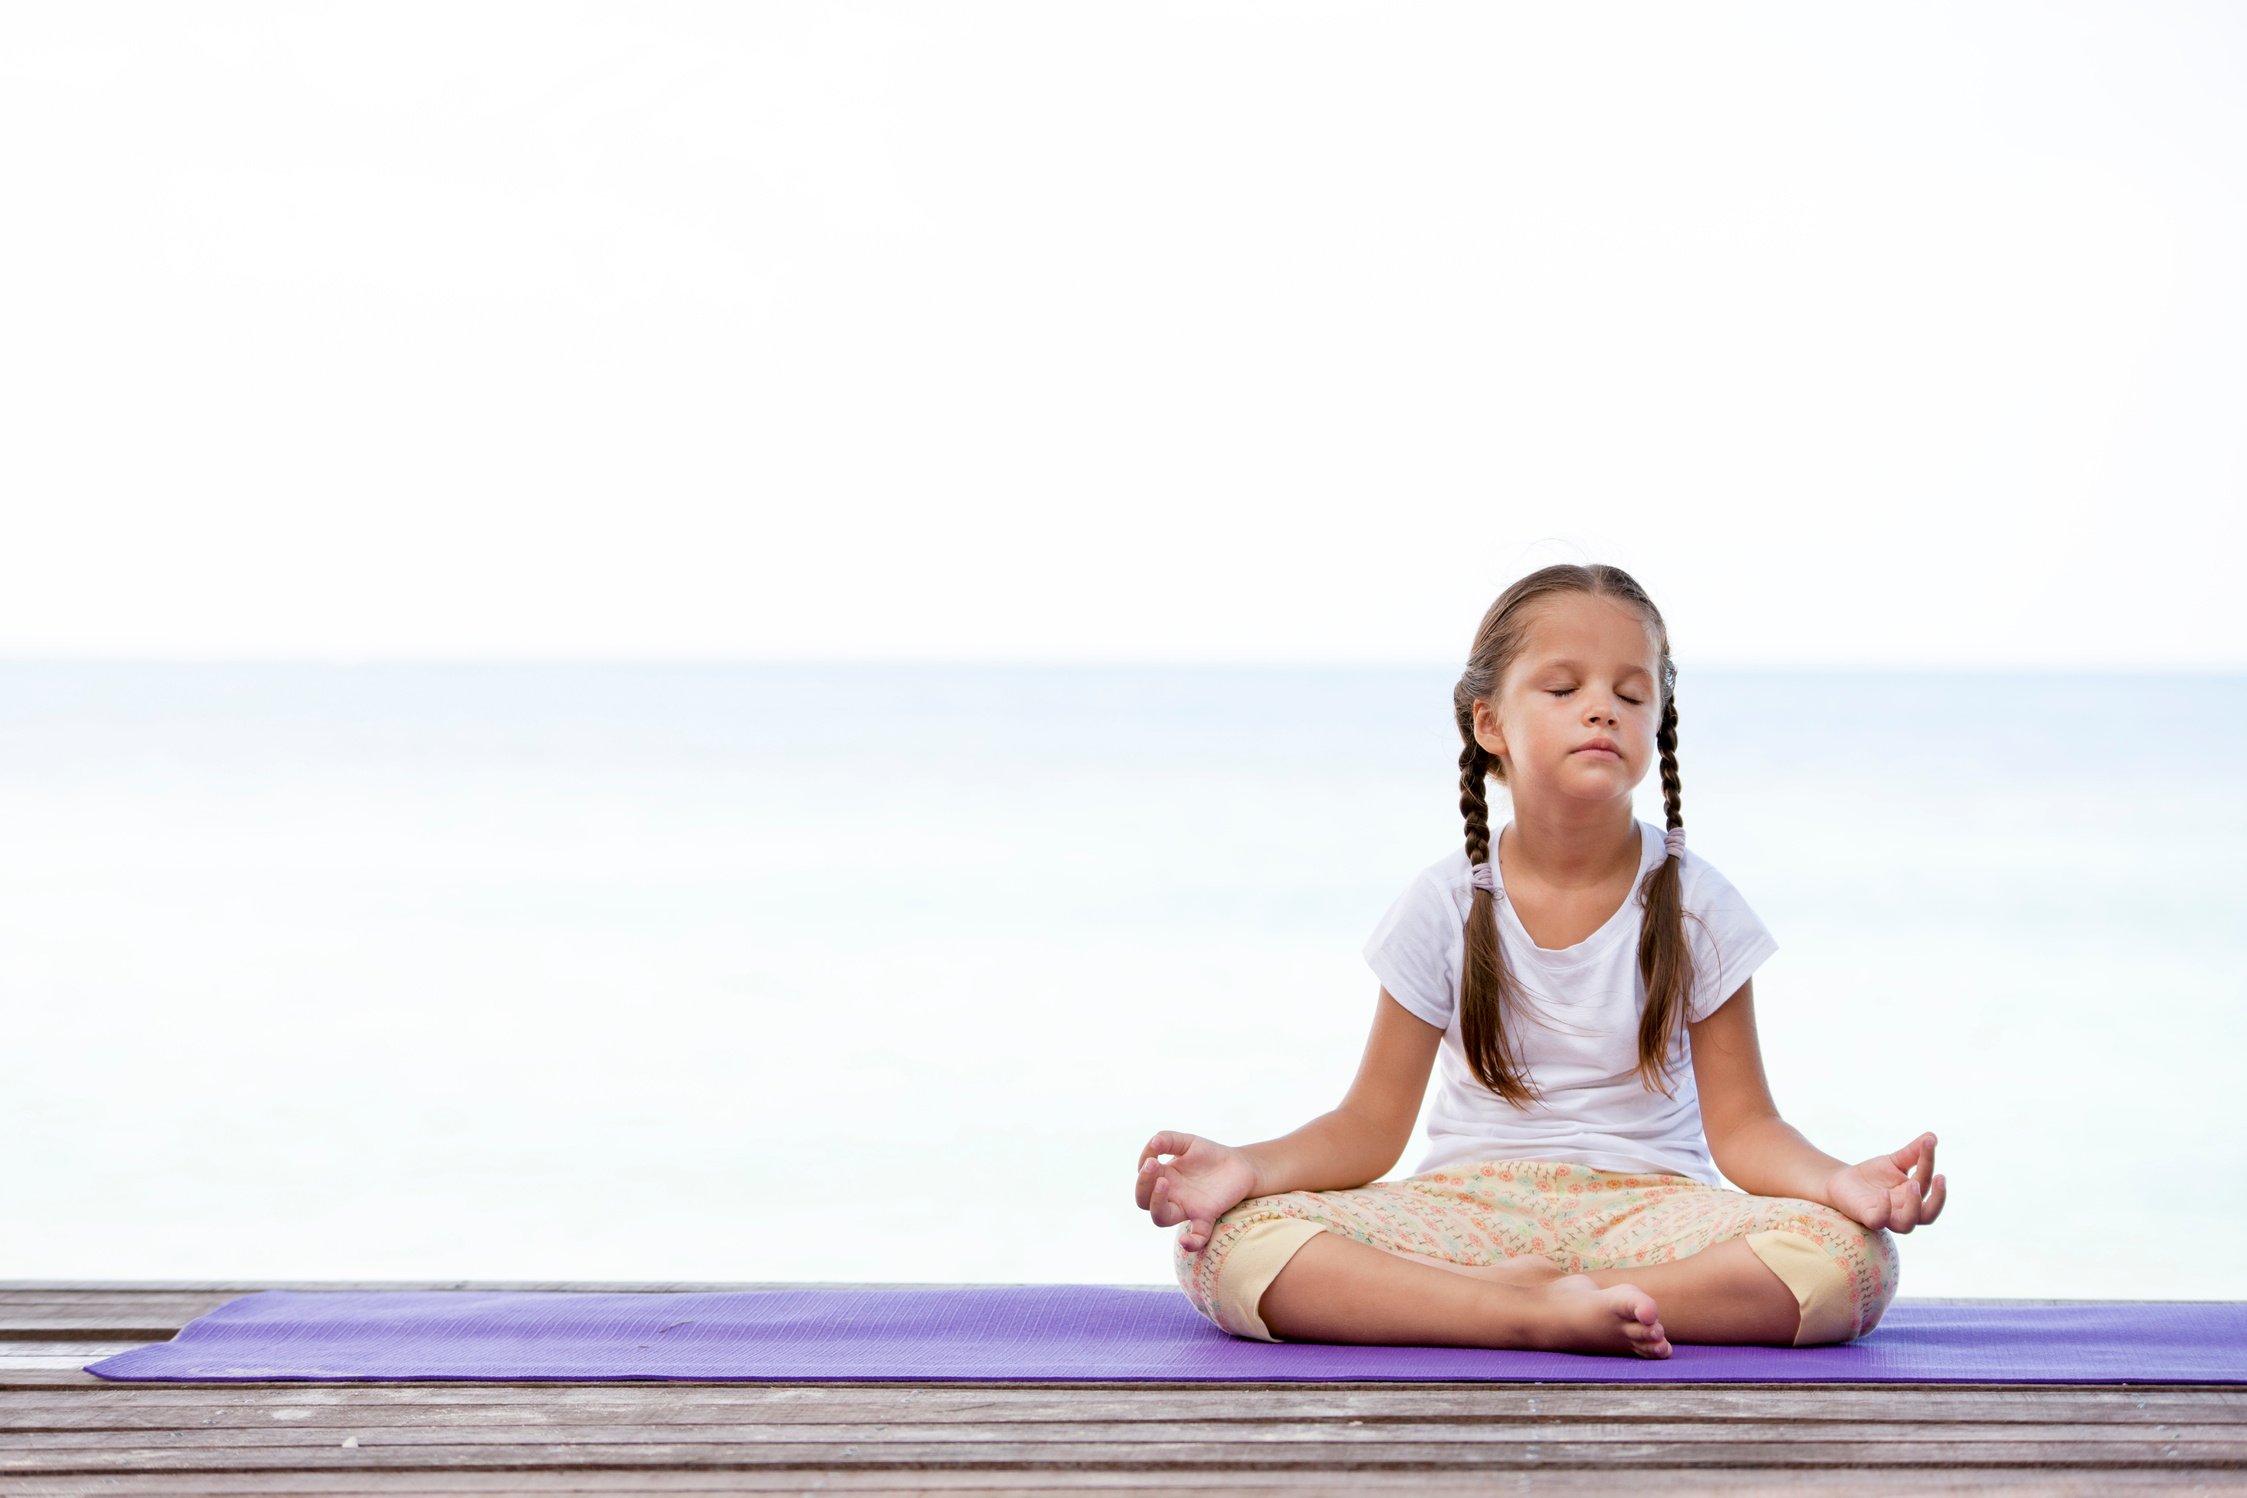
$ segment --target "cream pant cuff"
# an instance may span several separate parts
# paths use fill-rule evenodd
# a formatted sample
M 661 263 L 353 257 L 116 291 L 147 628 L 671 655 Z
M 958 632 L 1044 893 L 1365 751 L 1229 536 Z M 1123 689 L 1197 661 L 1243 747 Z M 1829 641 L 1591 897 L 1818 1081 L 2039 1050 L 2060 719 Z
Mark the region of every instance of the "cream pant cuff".
M 1761 1261 L 1774 1272 L 1795 1296 L 1801 1319 L 1793 1346 L 1826 1345 L 1851 1340 L 1858 1334 L 1850 1281 L 1845 1268 L 1809 1237 L 1781 1230 L 1765 1230 L 1747 1235 L 1744 1240 Z

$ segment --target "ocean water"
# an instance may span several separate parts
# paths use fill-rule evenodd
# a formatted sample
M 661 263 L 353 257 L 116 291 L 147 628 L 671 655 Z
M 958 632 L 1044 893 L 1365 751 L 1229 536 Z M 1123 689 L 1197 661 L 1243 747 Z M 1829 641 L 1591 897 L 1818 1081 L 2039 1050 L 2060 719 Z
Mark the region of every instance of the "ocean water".
M 1160 1128 L 1246 1143 L 1283 1134 L 1338 1103 L 1355 1073 L 1379 990 L 1358 949 L 1399 889 L 1459 839 L 1448 669 L 0 662 L 0 1185 L 0 1279 L 706 1280 L 1170 1283 L 1169 1240 L 1131 1198 L 1139 1148 Z M 2247 677 L 1695 673 L 1679 681 L 1684 812 L 1694 847 L 1736 883 L 1781 942 L 1755 980 L 1767 1068 L 1781 1112 L 1823 1150 L 1856 1161 L 1935 1130 L 1952 1195 L 1941 1219 L 1903 1238 L 1903 1295 L 2239 1297 L 2247 1247 L 2247 1143 L 2238 1079 L 2247 1044 Z M 1663 819 L 1654 775 L 1633 809 Z

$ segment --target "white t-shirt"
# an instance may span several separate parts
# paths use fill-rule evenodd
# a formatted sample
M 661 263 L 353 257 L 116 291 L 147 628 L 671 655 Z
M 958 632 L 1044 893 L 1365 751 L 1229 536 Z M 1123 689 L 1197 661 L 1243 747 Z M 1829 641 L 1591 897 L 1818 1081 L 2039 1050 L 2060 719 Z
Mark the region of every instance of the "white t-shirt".
M 1553 951 L 1536 945 L 1501 889 L 1493 893 L 1500 940 L 1512 976 L 1535 1002 L 1506 1016 L 1514 1054 L 1545 1099 L 1517 1109 L 1476 1078 L 1466 1063 L 1457 1008 L 1467 920 L 1474 891 L 1463 847 L 1423 869 L 1383 917 L 1364 948 L 1364 957 L 1397 1003 L 1445 1032 L 1439 1054 L 1441 1085 L 1428 1125 L 1429 1150 L 1413 1175 L 1465 1161 L 1498 1158 L 1563 1160 L 1602 1170 L 1680 1174 L 1714 1185 L 1724 1184 L 1706 1147 L 1687 1036 L 1680 1031 L 1671 1044 L 1673 1099 L 1647 1086 L 1637 1074 L 1638 1025 L 1647 999 L 1636 956 L 1643 912 L 1637 884 L 1664 856 L 1664 830 L 1641 819 L 1641 866 L 1631 894 L 1601 928 L 1575 946 Z M 1777 948 L 1774 938 L 1727 879 L 1688 847 L 1681 870 L 1685 933 L 1696 965 L 1687 1018 L 1697 1024 L 1723 1004 Z

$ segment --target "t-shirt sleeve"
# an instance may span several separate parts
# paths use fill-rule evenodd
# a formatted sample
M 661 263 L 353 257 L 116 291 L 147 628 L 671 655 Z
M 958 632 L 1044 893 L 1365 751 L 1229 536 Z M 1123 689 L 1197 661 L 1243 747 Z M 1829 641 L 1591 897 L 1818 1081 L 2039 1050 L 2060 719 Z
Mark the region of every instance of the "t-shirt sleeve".
M 1455 1008 L 1459 982 L 1458 967 L 1464 948 L 1463 922 L 1454 904 L 1430 870 L 1423 870 L 1385 912 L 1362 951 L 1365 959 L 1384 987 L 1403 1007 L 1437 1028 L 1448 1028 Z
M 1713 867 L 1704 867 L 1690 908 L 1699 918 L 1685 923 L 1695 965 L 1694 988 L 1688 1007 L 1688 1021 L 1698 1023 L 1720 1008 L 1777 949 L 1777 941 L 1736 888 Z

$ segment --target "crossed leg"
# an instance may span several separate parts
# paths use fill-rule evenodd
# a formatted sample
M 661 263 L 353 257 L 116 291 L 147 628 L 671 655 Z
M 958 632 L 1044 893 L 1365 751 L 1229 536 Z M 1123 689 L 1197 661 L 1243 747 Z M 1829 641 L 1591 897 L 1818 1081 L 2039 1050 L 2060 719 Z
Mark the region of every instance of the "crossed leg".
M 1298 1246 L 1259 1298 L 1258 1313 L 1268 1330 L 1284 1340 L 1370 1344 L 1526 1348 L 1667 1357 L 1672 1350 L 1652 1297 L 1620 1278 L 1610 1285 L 1559 1271 L 1538 1283 L 1506 1283 L 1481 1274 L 1448 1273 L 1398 1260 L 1423 1258 L 1322 1230 Z M 1427 1259 L 1441 1269 L 1465 1268 Z
M 1630 1285 L 1654 1297 L 1665 1332 L 1676 1341 L 1699 1344 L 1746 1344 L 1791 1346 L 1800 1329 L 1801 1313 L 1793 1291 L 1739 1238 L 1734 1237 L 1673 1261 L 1585 1272 L 1583 1276 L 1604 1287 Z M 1385 1245 L 1374 1245 L 1384 1252 L 1468 1277 L 1511 1283 L 1537 1283 L 1559 1278 L 1567 1272 L 1545 1259 L 1525 1258 L 1487 1266 L 1461 1264 Z
M 1505 1159 L 1368 1187 L 1254 1198 L 1220 1220 L 1216 1241 L 1197 1252 L 1174 1248 L 1173 1265 L 1198 1310 L 1235 1335 L 1289 1340 L 1525 1347 L 1573 1346 L 1663 1356 L 1669 1342 L 1783 1346 L 1825 1345 L 1865 1334 L 1895 1291 L 1897 1256 L 1886 1232 L 1868 1232 L 1830 1208 L 1785 1198 L 1761 1199 L 1668 1177 L 1641 1178 L 1551 1162 Z M 1457 1255 L 1440 1259 L 1400 1244 Z M 1570 1263 L 1599 1266 L 1571 1273 Z

